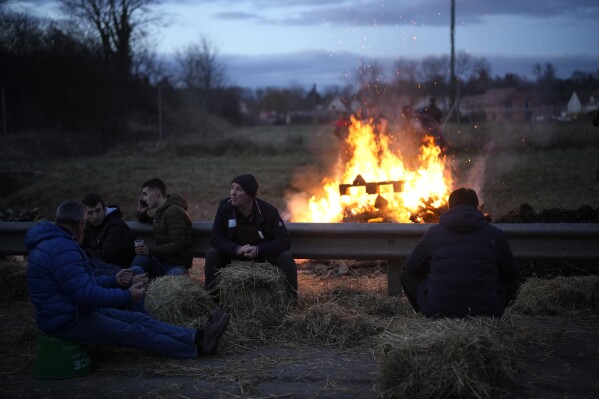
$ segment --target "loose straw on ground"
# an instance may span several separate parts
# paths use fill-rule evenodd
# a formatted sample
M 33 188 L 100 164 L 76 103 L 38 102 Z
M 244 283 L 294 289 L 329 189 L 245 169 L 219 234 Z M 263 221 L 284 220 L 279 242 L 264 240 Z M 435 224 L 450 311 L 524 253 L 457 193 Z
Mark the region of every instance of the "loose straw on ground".
M 27 298 L 26 279 L 26 264 L 13 257 L 6 257 L 0 261 L 0 300 L 4 303 L 10 303 Z
M 334 344 L 339 344 L 345 346 L 352 346 L 363 342 L 365 338 L 370 337 L 380 331 L 380 327 L 375 323 L 374 318 L 357 310 L 350 309 L 339 305 L 333 302 L 324 302 L 310 307 L 302 312 L 298 312 L 288 316 L 287 321 L 289 326 L 289 330 L 297 340 L 313 344 L 325 345 Z

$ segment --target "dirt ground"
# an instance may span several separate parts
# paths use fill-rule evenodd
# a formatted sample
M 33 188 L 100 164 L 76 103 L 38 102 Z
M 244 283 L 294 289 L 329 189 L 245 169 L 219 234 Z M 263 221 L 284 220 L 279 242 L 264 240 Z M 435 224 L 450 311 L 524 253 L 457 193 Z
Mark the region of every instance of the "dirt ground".
M 39 380 L 31 377 L 36 357 L 37 330 L 34 323 L 31 304 L 27 301 L 0 305 L 0 345 L 2 352 L 0 363 L 0 398 L 288 398 L 379 398 L 376 382 L 379 368 L 377 357 L 377 336 L 372 337 L 355 345 L 336 345 L 306 344 L 280 339 L 241 346 L 223 348 L 217 356 L 189 360 L 167 359 L 128 349 L 90 349 L 92 373 L 87 376 L 62 380 Z M 492 394 L 492 398 L 599 398 L 599 315 L 592 314 L 584 317 L 537 317 L 513 315 L 512 319 L 517 348 L 515 381 L 507 383 Z M 325 291 L 333 286 L 358 284 L 362 289 L 370 289 L 384 295 L 386 287 L 386 276 L 383 268 L 371 268 L 366 275 L 350 268 L 348 275 L 340 276 L 324 265 L 317 273 L 305 271 L 300 273 L 300 302 L 302 289 L 311 294 Z M 192 276 L 201 274 L 201 265 L 194 264 Z

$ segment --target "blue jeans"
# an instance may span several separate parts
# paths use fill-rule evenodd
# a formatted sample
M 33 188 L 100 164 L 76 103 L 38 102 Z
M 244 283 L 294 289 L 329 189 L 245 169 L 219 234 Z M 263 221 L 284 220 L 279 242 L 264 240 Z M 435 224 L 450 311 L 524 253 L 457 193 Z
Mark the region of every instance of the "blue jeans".
M 156 257 L 144 255 L 136 255 L 133 260 L 132 265 L 140 266 L 152 277 L 168 275 L 188 275 L 188 271 L 184 266 L 165 262 Z
M 124 268 L 123 267 L 105 262 L 101 259 L 97 257 L 90 257 L 89 260 L 91 264 L 92 268 L 92 272 L 95 276 L 106 275 L 114 275 Z M 131 266 L 127 268 L 132 270 L 134 275 L 142 274 L 145 273 L 144 268 L 137 266 Z
M 117 265 L 104 262 L 104 261 L 96 257 L 92 257 L 89 259 L 92 266 L 92 272 L 95 276 L 108 275 L 114 275 L 124 268 Z M 130 310 L 140 312 L 146 313 L 144 302 L 144 298 L 142 300 L 132 304 L 129 307 Z M 139 266 L 131 266 L 129 267 L 133 272 L 133 276 L 145 273 L 144 269 Z
M 195 343 L 196 330 L 180 326 L 173 325 L 156 320 L 144 313 L 110 308 L 100 308 L 73 321 L 50 333 L 52 336 L 81 344 L 100 346 L 114 346 L 135 348 L 152 352 L 164 356 L 180 358 L 196 358 L 198 354 L 198 349 Z

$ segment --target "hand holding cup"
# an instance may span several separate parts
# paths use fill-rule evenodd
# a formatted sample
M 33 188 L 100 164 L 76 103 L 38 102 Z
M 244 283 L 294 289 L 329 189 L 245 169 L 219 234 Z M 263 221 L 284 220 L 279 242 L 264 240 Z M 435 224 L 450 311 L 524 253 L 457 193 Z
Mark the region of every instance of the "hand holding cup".
M 139 239 L 134 241 L 134 249 L 136 254 L 139 255 L 149 255 L 149 249 L 146 244 L 145 246 L 144 240 Z

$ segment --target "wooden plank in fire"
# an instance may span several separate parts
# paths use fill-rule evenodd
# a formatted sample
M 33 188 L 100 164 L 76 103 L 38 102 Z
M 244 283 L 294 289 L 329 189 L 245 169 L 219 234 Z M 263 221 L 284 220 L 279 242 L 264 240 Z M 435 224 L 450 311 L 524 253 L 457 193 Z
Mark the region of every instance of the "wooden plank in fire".
M 403 181 L 396 180 L 396 181 L 369 182 L 366 182 L 361 175 L 358 175 L 351 184 L 340 184 L 339 189 L 340 195 L 348 195 L 351 193 L 349 191 L 351 187 L 365 187 L 367 194 L 376 194 L 380 193 L 380 186 L 388 185 L 392 185 L 393 189 L 393 192 L 401 192 L 403 189 Z

